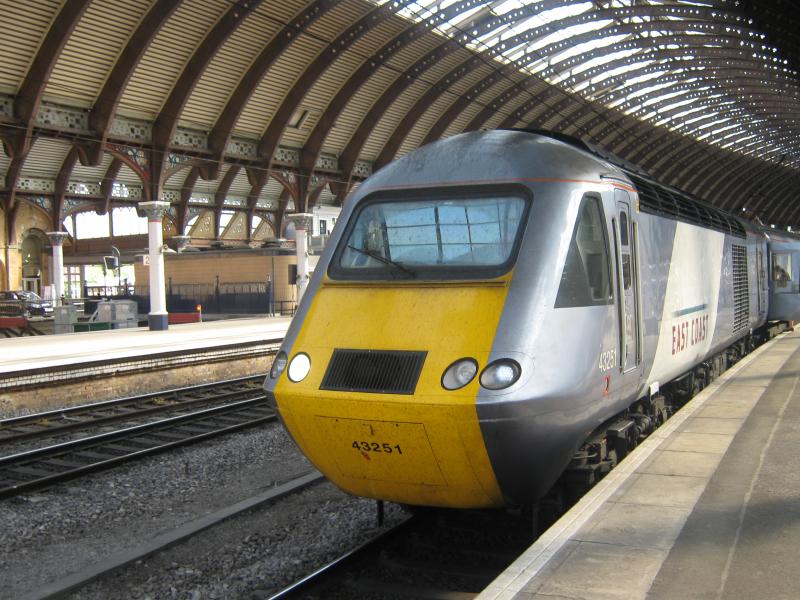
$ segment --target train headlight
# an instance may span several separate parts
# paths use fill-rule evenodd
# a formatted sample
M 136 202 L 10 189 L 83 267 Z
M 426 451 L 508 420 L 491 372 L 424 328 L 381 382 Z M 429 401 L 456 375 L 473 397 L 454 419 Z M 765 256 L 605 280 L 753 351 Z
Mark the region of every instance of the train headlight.
M 293 382 L 297 383 L 301 381 L 306 377 L 310 370 L 311 364 L 309 356 L 304 353 L 297 353 L 289 364 L 287 373 L 290 380 Z
M 465 358 L 457 361 L 450 365 L 445 371 L 442 377 L 441 383 L 444 388 L 448 390 L 456 390 L 465 386 L 473 380 L 478 370 L 478 364 L 473 358 Z
M 491 390 L 498 390 L 506 388 L 515 383 L 519 378 L 521 374 L 521 367 L 516 361 L 509 359 L 499 359 L 488 365 L 483 371 L 480 376 L 480 384 L 485 388 Z
M 270 377 L 273 379 L 277 379 L 286 367 L 287 361 L 287 355 L 284 351 L 280 351 L 276 356 L 273 362 L 270 372 Z

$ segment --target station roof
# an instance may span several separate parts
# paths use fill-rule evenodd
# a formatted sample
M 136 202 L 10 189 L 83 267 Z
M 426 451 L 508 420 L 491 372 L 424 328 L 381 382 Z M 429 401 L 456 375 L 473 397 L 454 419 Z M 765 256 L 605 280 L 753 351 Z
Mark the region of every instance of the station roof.
M 0 201 L 7 214 L 21 201 L 32 202 L 57 220 L 79 209 L 107 210 L 112 204 L 153 199 L 168 200 L 179 232 L 192 216 L 207 209 L 248 211 L 279 223 L 285 211 L 303 211 L 315 204 L 336 204 L 370 172 L 424 143 L 464 131 L 502 127 L 550 129 L 590 141 L 638 165 L 666 184 L 678 186 L 719 206 L 782 228 L 800 229 L 800 144 L 799 27 L 792 0 L 420 0 L 415 2 L 396 0 L 30 0 L 0 0 L 0 133 L 5 151 L 0 157 L 5 184 Z

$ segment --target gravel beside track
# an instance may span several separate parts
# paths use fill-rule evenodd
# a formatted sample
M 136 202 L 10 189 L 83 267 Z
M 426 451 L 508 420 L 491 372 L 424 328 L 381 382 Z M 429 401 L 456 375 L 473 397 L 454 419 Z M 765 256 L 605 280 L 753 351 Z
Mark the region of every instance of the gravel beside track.
M 273 424 L 154 457 L 115 470 L 86 477 L 45 490 L 0 502 L 0 579 L 0 598 L 19 598 L 51 581 L 211 512 L 254 495 L 310 470 L 312 466 L 300 455 L 281 427 Z M 377 530 L 374 502 L 348 497 L 326 483 L 266 507 L 231 519 L 184 542 L 78 590 L 70 597 L 83 599 L 142 598 L 159 599 L 264 598 L 369 537 Z M 387 512 L 388 524 L 402 518 L 400 509 L 389 505 Z

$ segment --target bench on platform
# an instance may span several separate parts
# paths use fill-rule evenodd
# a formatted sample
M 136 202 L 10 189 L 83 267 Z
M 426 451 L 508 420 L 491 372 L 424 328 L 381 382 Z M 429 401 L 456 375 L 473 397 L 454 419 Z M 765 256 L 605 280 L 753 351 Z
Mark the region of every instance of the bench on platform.
M 177 324 L 196 323 L 202 321 L 201 314 L 200 312 L 186 312 L 184 313 L 168 313 L 168 322 L 170 325 Z

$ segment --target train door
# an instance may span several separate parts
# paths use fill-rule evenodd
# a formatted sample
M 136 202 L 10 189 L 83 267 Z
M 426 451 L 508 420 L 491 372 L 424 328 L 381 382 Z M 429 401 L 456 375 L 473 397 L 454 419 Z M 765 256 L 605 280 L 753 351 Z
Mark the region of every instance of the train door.
M 617 213 L 615 234 L 617 250 L 617 273 L 620 321 L 620 354 L 622 371 L 626 372 L 637 367 L 639 363 L 639 328 L 637 293 L 638 288 L 637 273 L 636 241 L 635 228 L 630 218 L 630 197 L 626 191 L 615 189 L 615 196 Z
M 762 315 L 766 312 L 764 293 L 765 295 L 766 277 L 766 272 L 764 264 L 764 255 L 763 250 L 759 247 L 757 250 L 757 259 L 756 263 L 757 273 L 757 289 L 758 311 L 758 315 Z

